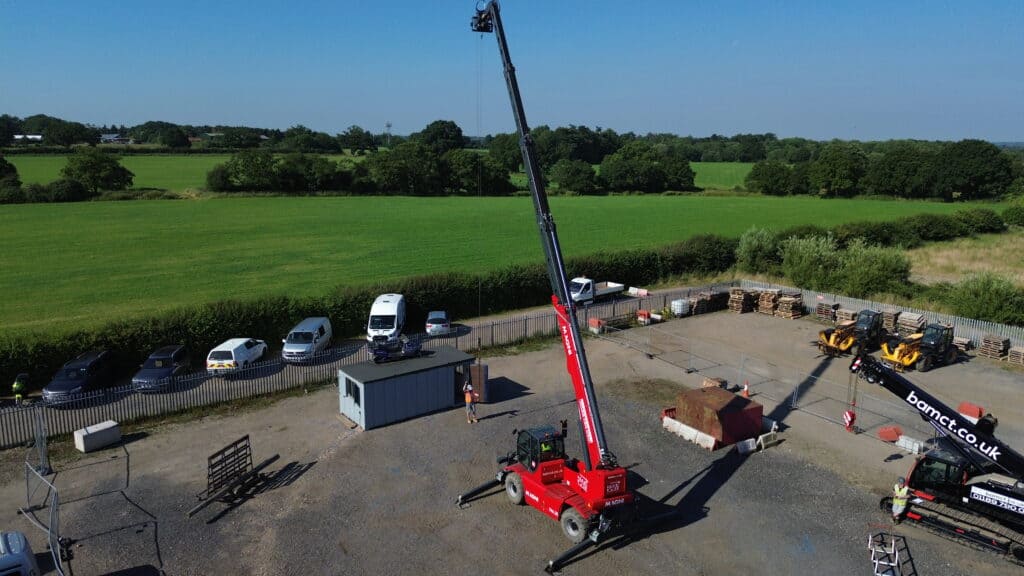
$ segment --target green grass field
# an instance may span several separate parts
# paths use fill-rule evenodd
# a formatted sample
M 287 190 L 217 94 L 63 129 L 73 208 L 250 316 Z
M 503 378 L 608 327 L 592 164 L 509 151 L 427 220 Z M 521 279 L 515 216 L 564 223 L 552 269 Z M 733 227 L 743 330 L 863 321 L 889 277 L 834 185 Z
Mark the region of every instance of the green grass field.
M 243 299 L 266 294 L 320 295 L 341 284 L 361 284 L 441 271 L 479 272 L 515 263 L 538 262 L 542 259 L 530 198 L 275 197 L 185 200 L 12 205 L 0 206 L 0 331 L 87 327 L 185 305 L 231 298 Z M 705 233 L 737 236 L 754 224 L 781 227 L 810 222 L 825 226 L 861 219 L 894 218 L 920 212 L 949 213 L 964 206 L 953 204 L 754 197 L 628 196 L 551 198 L 565 255 L 662 245 Z
M 225 162 L 230 158 L 229 154 L 197 155 L 152 155 L 122 156 L 121 163 L 135 175 L 133 187 L 137 189 L 146 188 L 164 189 L 179 192 L 191 189 L 206 188 L 206 174 L 216 165 Z M 66 165 L 67 156 L 53 155 L 46 156 L 14 155 L 6 158 L 18 168 L 19 175 L 23 183 L 48 183 L 59 178 L 61 169 Z M 337 155 L 327 157 L 337 160 L 343 156 Z
M 135 174 L 134 188 L 149 188 L 164 189 L 178 192 L 205 187 L 206 175 L 215 165 L 227 161 L 231 155 L 152 155 L 124 156 L 121 160 L 122 164 Z M 696 185 L 702 189 L 731 190 L 737 186 L 742 187 L 746 176 L 754 164 L 748 163 L 690 163 L 696 175 Z M 17 167 L 22 183 L 48 183 L 60 177 L 60 171 L 66 163 L 66 156 L 53 155 L 47 156 L 14 155 L 6 158 Z M 525 173 L 512 174 L 512 182 L 524 190 L 527 186 Z M 349 161 L 359 161 L 362 157 L 344 157 Z M 328 156 L 336 161 L 343 156 Z M 552 191 L 557 190 L 557 186 L 552 186 Z
M 691 162 L 691 167 L 695 173 L 695 186 L 707 190 L 732 190 L 736 187 L 745 187 L 744 182 L 747 175 L 753 167 L 753 163 L 729 162 Z

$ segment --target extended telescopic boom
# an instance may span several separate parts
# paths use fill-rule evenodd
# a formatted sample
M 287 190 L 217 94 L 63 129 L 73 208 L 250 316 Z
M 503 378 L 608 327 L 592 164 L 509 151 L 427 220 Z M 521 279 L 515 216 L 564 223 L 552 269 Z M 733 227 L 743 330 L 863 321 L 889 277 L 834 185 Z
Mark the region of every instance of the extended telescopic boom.
M 501 20 L 498 2 L 490 0 L 484 8 L 478 10 L 471 23 L 472 30 L 479 32 L 495 32 L 504 68 L 504 73 L 517 127 L 524 167 L 532 196 L 553 295 L 552 299 L 557 315 L 567 362 L 567 368 L 572 380 L 579 410 L 586 450 L 584 461 L 588 469 L 593 469 L 593 462 L 599 467 L 616 467 L 615 457 L 607 448 L 597 403 L 568 282 L 554 220 L 550 212 L 540 167 L 526 118 L 513 65 L 511 61 Z

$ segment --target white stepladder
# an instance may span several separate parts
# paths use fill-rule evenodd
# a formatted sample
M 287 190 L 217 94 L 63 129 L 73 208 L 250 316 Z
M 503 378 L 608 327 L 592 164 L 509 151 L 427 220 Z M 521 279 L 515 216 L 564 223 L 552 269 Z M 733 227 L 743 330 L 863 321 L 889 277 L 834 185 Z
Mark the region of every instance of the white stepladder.
M 897 540 L 903 537 L 895 535 L 891 532 L 880 532 L 868 535 L 868 549 L 871 554 L 874 576 L 902 576 L 901 562 Z

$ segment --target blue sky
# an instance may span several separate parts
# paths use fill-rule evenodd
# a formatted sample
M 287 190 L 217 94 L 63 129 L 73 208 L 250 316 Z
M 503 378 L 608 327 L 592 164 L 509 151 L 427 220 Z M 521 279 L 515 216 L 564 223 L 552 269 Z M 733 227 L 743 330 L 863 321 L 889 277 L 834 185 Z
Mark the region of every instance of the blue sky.
M 780 136 L 874 140 L 890 138 L 1024 140 L 1024 1 L 954 2 L 856 2 L 509 0 L 502 3 L 502 14 L 530 125 L 605 127 L 621 132 L 666 132 L 696 135 L 774 132 Z M 286 128 L 297 124 L 334 134 L 354 124 L 378 133 L 391 121 L 393 134 L 408 134 L 437 119 L 454 120 L 468 136 L 515 130 L 494 38 L 469 32 L 474 1 L 408 0 L 310 2 L 229 1 L 123 2 L 106 1 L 0 0 L 0 112 L 23 117 L 39 113 L 95 124 L 137 124 L 148 120 Z

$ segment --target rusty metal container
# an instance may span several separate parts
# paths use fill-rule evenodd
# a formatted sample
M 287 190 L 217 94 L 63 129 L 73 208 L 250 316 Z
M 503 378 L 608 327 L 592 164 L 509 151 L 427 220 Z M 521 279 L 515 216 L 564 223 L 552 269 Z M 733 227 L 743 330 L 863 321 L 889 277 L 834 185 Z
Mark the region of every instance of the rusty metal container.
M 729 445 L 744 440 L 757 437 L 761 432 L 763 407 L 758 403 L 717 387 L 708 387 L 681 392 L 677 397 L 675 419 L 687 425 L 713 437 L 722 445 Z
M 478 403 L 488 403 L 493 395 L 493 391 L 489 381 L 488 372 L 488 365 L 484 364 L 470 364 L 469 369 L 470 377 L 475 391 L 479 396 Z

